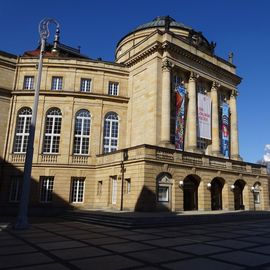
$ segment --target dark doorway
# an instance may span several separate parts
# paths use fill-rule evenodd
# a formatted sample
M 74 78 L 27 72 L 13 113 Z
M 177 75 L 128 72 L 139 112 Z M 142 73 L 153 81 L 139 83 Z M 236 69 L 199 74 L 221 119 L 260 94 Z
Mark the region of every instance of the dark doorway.
M 192 176 L 188 176 L 184 181 L 184 185 L 183 190 L 184 188 L 184 211 L 198 210 L 198 181 Z
M 238 180 L 237 180 L 234 185 L 234 202 L 235 210 L 244 210 L 243 199 L 243 190 L 245 185 L 244 181 Z
M 211 209 L 214 210 L 221 210 L 222 208 L 222 193 L 223 183 L 217 178 L 215 178 L 211 183 Z

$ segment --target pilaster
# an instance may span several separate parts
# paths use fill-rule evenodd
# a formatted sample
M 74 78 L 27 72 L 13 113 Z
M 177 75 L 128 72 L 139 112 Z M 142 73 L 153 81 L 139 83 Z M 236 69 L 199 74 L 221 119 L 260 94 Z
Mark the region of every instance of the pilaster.
M 216 82 L 213 82 L 211 90 L 212 111 L 212 155 L 215 156 L 221 156 L 220 149 L 220 143 L 219 124 L 219 117 L 218 98 L 218 89 L 220 86 L 221 85 Z
M 197 79 L 199 76 L 195 72 L 191 72 L 188 85 L 188 94 L 189 100 L 188 104 L 187 117 L 187 138 L 188 142 L 187 151 L 194 152 L 196 152 L 197 148 L 197 118 L 196 111 L 197 113 L 196 102 L 196 83 Z
M 161 145 L 164 146 L 168 146 L 170 143 L 170 110 L 171 102 L 170 98 L 171 92 L 171 71 L 173 67 L 173 64 L 167 59 L 163 61 L 162 66 L 162 90 L 161 111 Z
M 231 144 L 230 142 L 231 150 L 231 158 L 237 160 L 241 160 L 239 153 L 239 149 L 238 132 L 238 124 L 237 107 L 236 100 L 237 94 L 237 90 L 233 90 L 231 94 L 229 103 L 230 105 L 230 112 L 231 114 L 230 119 L 231 137 Z

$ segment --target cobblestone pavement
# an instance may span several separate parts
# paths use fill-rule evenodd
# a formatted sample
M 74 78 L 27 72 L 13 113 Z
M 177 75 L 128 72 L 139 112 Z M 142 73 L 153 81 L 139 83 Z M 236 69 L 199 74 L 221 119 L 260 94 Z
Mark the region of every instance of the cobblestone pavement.
M 238 269 L 270 269 L 270 219 L 222 223 L 142 229 L 123 229 L 51 218 L 31 220 L 32 225 L 30 230 L 16 231 L 11 229 L 8 222 L 0 222 L 0 269 L 47 270 L 54 269 L 60 270 L 69 269 L 104 269 L 108 270 L 125 269 L 195 269 L 220 270 L 227 269 L 231 270 Z

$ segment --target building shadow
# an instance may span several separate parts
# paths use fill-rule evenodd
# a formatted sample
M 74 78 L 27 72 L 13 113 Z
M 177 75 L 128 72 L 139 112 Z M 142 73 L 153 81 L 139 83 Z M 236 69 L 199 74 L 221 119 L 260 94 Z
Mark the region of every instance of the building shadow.
M 0 156 L 0 218 L 7 216 L 15 216 L 18 214 L 19 206 L 19 200 L 22 187 L 23 174 L 23 170 L 4 160 Z M 32 178 L 31 177 L 30 190 L 28 213 L 29 216 L 55 216 L 60 214 L 64 212 L 65 210 L 74 208 L 69 201 L 65 200 L 53 191 L 52 196 L 52 201 L 47 203 L 40 202 L 40 179 Z M 15 177 L 19 178 L 18 199 L 17 201 L 11 200 L 12 179 Z

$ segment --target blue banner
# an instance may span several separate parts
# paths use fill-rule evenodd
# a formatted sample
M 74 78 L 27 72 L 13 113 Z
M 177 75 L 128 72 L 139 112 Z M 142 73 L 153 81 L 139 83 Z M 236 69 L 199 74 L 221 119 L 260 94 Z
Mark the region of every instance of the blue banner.
M 224 156 L 224 157 L 229 158 L 229 108 L 228 104 L 224 103 L 223 102 L 222 111 L 222 152 Z
M 175 134 L 175 149 L 183 151 L 184 149 L 184 135 L 185 115 L 185 98 L 186 92 L 184 87 L 180 85 L 176 89 L 176 115 Z

